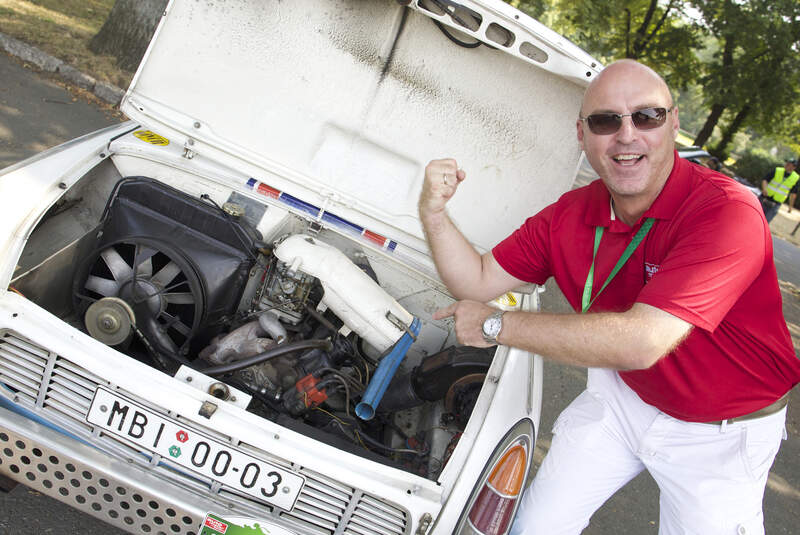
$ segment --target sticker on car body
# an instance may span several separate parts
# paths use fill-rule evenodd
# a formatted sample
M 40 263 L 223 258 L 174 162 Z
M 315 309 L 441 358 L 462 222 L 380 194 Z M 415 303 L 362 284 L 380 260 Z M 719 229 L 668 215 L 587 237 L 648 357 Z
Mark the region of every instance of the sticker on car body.
M 148 130 L 141 130 L 133 132 L 133 135 L 139 139 L 153 145 L 162 146 L 167 146 L 170 142 L 168 139 L 153 132 Z
M 267 523 L 253 519 L 234 517 L 224 518 L 218 515 L 209 512 L 205 517 L 203 525 L 197 535 L 298 535 L 280 527 Z

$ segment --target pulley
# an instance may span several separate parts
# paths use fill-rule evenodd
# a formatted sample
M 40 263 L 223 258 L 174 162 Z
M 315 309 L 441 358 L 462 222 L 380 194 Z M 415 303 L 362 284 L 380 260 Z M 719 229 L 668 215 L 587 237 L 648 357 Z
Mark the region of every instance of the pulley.
M 86 311 L 84 319 L 87 330 L 92 337 L 110 346 L 116 346 L 128 340 L 132 333 L 135 322 L 135 315 L 130 306 L 122 299 L 115 297 L 105 297 L 94 302 Z

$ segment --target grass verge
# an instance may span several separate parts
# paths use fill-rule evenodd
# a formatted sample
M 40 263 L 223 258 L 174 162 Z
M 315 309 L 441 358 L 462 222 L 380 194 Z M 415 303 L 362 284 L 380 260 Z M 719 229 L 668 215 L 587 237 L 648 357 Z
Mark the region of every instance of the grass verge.
M 114 0 L 0 0 L 0 31 L 17 39 L 40 49 L 98 80 L 113 84 L 123 89 L 127 88 L 134 73 L 116 67 L 116 60 L 112 56 L 95 54 L 89 50 L 88 45 L 91 38 L 99 31 L 114 4 Z

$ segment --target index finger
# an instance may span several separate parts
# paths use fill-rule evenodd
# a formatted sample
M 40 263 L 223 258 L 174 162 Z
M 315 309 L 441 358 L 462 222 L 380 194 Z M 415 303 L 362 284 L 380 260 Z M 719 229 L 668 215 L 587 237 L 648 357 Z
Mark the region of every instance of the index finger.
M 431 317 L 435 320 L 442 319 L 448 317 L 453 316 L 454 313 L 458 305 L 458 302 L 455 302 L 447 307 L 436 310 Z

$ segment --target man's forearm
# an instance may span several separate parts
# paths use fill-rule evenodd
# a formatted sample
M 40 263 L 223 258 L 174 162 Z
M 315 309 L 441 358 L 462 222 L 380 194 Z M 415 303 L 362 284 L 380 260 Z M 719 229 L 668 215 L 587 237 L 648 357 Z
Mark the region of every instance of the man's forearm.
M 691 329 L 691 325 L 678 318 L 653 307 L 638 304 L 625 313 L 561 314 L 512 312 L 504 314 L 503 327 L 497 342 L 542 355 L 549 359 L 573 365 L 619 369 L 644 369 L 653 365 L 682 341 Z

